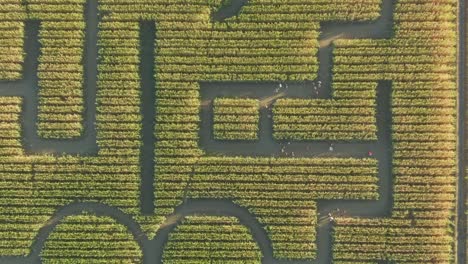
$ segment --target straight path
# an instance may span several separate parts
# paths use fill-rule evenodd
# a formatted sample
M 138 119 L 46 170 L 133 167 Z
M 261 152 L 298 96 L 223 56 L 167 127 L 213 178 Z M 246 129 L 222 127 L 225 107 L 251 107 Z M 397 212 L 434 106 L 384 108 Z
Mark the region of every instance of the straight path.
M 155 114 L 156 95 L 155 90 L 156 86 L 155 73 L 155 52 L 156 26 L 154 21 L 142 21 L 140 24 L 140 66 L 141 90 L 141 105 L 142 129 L 141 133 L 142 137 L 142 142 L 140 150 L 141 178 L 140 196 L 141 212 L 145 215 L 154 215 L 154 188 L 155 162 L 155 137 L 154 133 L 156 112 Z
M 466 205 L 467 199 L 466 195 L 467 185 L 465 177 L 466 175 L 466 158 L 465 153 L 466 149 L 466 134 L 465 129 L 467 124 L 466 121 L 466 88 L 468 84 L 468 80 L 466 76 L 467 55 L 466 52 L 466 33 L 468 25 L 466 24 L 467 18 L 467 6 L 465 0 L 459 0 L 458 13 L 458 50 L 457 54 L 458 68 L 457 72 L 458 104 L 458 114 L 457 118 L 458 126 L 458 135 L 457 139 L 458 143 L 457 147 L 458 157 L 458 180 L 457 184 L 456 229 L 455 252 L 455 263 L 467 263 L 467 240 L 467 224 Z

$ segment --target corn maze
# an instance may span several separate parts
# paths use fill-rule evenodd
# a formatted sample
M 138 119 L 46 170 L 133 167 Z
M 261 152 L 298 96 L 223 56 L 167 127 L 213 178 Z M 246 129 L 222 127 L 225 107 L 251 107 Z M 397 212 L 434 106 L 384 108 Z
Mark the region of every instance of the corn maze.
M 463 119 L 459 114 L 463 73 L 460 46 L 463 0 L 49 0 L 0 0 L 0 263 L 338 263 L 463 263 L 466 259 L 466 230 L 462 163 Z

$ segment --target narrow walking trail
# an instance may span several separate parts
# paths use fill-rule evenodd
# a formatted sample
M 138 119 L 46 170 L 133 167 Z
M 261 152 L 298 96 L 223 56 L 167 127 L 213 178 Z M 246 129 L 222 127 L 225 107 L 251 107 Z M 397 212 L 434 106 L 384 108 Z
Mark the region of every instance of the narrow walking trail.
M 467 29 L 467 14 L 468 8 L 465 0 L 459 0 L 458 27 L 458 70 L 457 74 L 458 100 L 458 117 L 457 121 L 458 131 L 458 143 L 457 147 L 458 157 L 458 162 L 457 203 L 456 212 L 457 210 L 456 223 L 456 241 L 455 243 L 456 263 L 467 263 L 467 224 L 468 224 L 466 212 L 467 208 L 467 194 L 466 167 L 466 133 L 465 129 L 467 128 L 466 117 L 466 90 L 468 86 L 468 79 L 466 75 L 467 57 L 466 51 Z
M 154 132 L 156 111 L 155 110 L 156 98 L 155 87 L 156 89 L 155 72 L 155 50 L 156 28 L 154 21 L 144 21 L 140 23 L 140 66 L 141 90 L 141 101 L 142 131 L 142 139 L 140 159 L 141 169 L 141 183 L 140 194 L 141 212 L 145 215 L 150 215 L 154 214 L 154 194 L 155 154 L 155 140 Z

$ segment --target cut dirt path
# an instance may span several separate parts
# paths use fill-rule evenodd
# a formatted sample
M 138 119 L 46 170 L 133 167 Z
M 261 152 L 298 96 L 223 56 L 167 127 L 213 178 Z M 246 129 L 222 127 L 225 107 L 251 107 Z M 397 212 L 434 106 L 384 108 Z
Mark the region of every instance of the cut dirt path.
M 467 183 L 465 178 L 466 174 L 466 157 L 465 153 L 466 149 L 466 134 L 465 130 L 467 126 L 466 115 L 466 90 L 468 86 L 468 79 L 466 75 L 467 57 L 466 51 L 467 29 L 467 10 L 468 8 L 465 0 L 459 0 L 458 21 L 458 50 L 457 57 L 458 65 L 457 69 L 458 107 L 458 114 L 457 118 L 458 134 L 457 138 L 458 142 L 457 150 L 458 154 L 458 160 L 457 202 L 456 230 L 455 253 L 456 263 L 467 263 L 467 217 L 466 213 L 467 193 Z

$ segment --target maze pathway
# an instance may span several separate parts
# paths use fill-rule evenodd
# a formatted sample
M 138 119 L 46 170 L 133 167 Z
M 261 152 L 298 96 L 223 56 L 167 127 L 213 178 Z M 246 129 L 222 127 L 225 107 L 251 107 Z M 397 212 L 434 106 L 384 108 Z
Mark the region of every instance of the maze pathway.
M 6 135 L 14 136 L 21 130 L 20 138 L 0 137 L 1 164 L 2 200 L 20 205 L 12 215 L 2 202 L 0 220 L 13 225 L 18 213 L 26 216 L 18 234 L 34 241 L 29 252 L 24 242 L 5 230 L 0 232 L 7 243 L 2 245 L 11 257 L 1 257 L 2 262 L 39 263 L 41 253 L 60 222 L 84 210 L 99 216 L 109 216 L 128 228 L 141 249 L 145 264 L 161 259 L 165 243 L 184 217 L 196 214 L 234 217 L 250 231 L 262 254 L 264 263 L 322 263 L 354 261 L 443 262 L 453 253 L 448 247 L 450 235 L 439 230 L 449 222 L 449 213 L 454 205 L 453 148 L 454 77 L 452 73 L 450 49 L 444 50 L 452 35 L 450 18 L 454 3 L 445 0 L 440 17 L 430 12 L 436 2 L 422 0 L 421 6 L 402 1 L 365 2 L 366 10 L 351 6 L 345 1 L 337 1 L 337 13 L 324 13 L 306 0 L 301 8 L 310 8 L 310 22 L 291 22 L 285 14 L 294 8 L 288 5 L 268 6 L 278 22 L 262 14 L 261 1 L 237 2 L 225 12 L 243 10 L 238 16 L 218 14 L 207 22 L 219 1 L 201 4 L 195 0 L 183 13 L 177 3 L 154 0 L 151 4 L 102 2 L 88 0 L 84 5 L 86 25 L 79 37 L 66 45 L 84 42 L 82 82 L 74 80 L 82 71 L 69 75 L 70 90 L 55 90 L 44 76 L 55 67 L 44 63 L 52 47 L 46 39 L 55 23 L 41 17 L 40 7 L 25 1 L 25 59 L 22 79 L 0 82 L 0 97 L 9 112 L 5 116 L 22 122 L 3 126 Z M 216 124 L 212 103 L 216 98 L 258 99 L 259 137 L 256 141 L 216 140 L 213 130 Z M 84 114 L 63 128 L 57 126 L 56 114 L 47 121 L 40 112 L 50 106 L 51 99 L 64 114 Z M 332 111 L 363 122 L 324 127 L 315 116 L 333 119 Z M 293 56 L 280 63 L 265 55 L 262 65 L 251 66 L 254 59 L 244 54 L 263 56 L 272 50 Z M 347 213 L 332 225 L 326 216 L 337 208 Z M 305 28 L 291 32 L 271 33 L 272 28 Z M 433 18 L 411 16 L 419 9 L 432 14 Z M 300 111 L 314 110 L 313 114 L 288 114 L 290 108 Z M 369 232 L 376 242 L 353 231 Z M 315 121 L 294 123 L 286 118 Z M 336 248 L 331 246 L 333 228 Z M 422 32 L 412 31 L 414 22 Z M 257 32 L 244 39 L 252 30 Z M 381 53 L 388 55 L 382 62 Z M 20 142 L 20 147 L 9 142 Z

